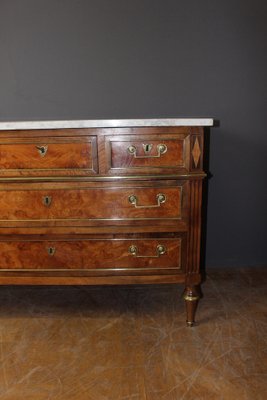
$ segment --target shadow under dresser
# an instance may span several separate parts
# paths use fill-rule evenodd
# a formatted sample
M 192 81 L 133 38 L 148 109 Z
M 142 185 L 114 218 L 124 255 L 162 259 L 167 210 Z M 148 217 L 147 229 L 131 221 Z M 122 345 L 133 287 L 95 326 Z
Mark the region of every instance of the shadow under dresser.
M 108 120 L 0 122 L 0 285 L 85 285 L 181 283 L 185 285 L 183 297 L 186 304 L 188 326 L 194 325 L 195 312 L 200 295 L 200 255 L 202 182 L 206 175 L 203 169 L 204 127 L 213 125 L 213 119 L 137 119 L 131 120 Z

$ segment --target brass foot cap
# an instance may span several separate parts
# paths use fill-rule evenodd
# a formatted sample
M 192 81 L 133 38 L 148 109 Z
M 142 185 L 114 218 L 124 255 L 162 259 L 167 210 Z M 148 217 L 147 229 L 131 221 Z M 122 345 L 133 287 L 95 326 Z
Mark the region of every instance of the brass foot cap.
M 190 321 L 186 321 L 187 326 L 189 327 L 193 327 L 195 324 L 195 322 Z

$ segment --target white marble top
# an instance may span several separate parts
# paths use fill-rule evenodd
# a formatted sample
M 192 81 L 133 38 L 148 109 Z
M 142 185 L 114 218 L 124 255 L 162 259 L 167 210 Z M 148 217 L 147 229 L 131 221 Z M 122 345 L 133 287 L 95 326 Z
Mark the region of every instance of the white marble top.
M 30 121 L 0 122 L 0 130 L 13 130 L 36 129 L 56 129 L 79 128 L 93 128 L 126 127 L 139 127 L 162 126 L 212 126 L 215 120 L 208 118 L 191 118 L 187 119 L 175 118 L 168 118 L 166 119 L 162 118 L 160 119 L 114 119 L 92 120 L 64 120 L 42 121 Z

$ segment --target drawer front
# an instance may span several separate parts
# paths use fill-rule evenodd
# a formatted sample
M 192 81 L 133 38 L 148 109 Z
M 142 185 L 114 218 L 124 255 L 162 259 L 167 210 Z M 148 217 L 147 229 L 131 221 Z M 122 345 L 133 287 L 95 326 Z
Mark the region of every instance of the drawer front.
M 181 220 L 187 218 L 188 202 L 188 182 L 176 183 L 172 183 L 172 187 L 164 185 L 158 185 L 155 187 L 140 186 L 122 187 L 94 187 L 72 188 L 68 186 L 55 189 L 48 184 L 43 184 L 41 190 L 34 184 L 29 191 L 27 185 L 21 185 L 24 189 L 16 190 L 0 190 L 0 225 L 8 227 L 10 222 L 19 223 L 25 221 L 34 223 L 36 221 L 44 225 L 48 222 L 55 222 L 69 225 L 81 222 L 85 223 L 91 220 L 104 220 L 105 224 L 108 220 L 140 220 L 159 219 Z
M 189 133 L 175 135 L 147 135 L 133 136 L 127 135 L 118 137 L 114 136 L 106 137 L 106 173 L 119 174 L 132 174 L 155 173 L 163 173 L 165 174 L 181 172 L 188 172 L 189 168 L 189 156 L 190 148 Z
M 97 173 L 98 169 L 97 162 L 97 158 L 96 137 L 54 138 L 48 137 L 43 139 L 34 138 L 30 140 L 26 138 L 22 139 L 13 138 L 11 143 L 3 139 L 0 143 L 0 176 L 46 176 L 83 175 L 91 175 Z
M 61 240 L 51 241 L 47 240 L 39 241 L 32 240 L 14 241 L 0 241 L 1 260 L 0 265 L 0 270 L 37 269 L 53 270 L 60 269 L 134 269 L 142 268 L 151 269 L 171 269 L 180 270 L 182 267 L 183 254 L 182 247 L 185 248 L 182 237 L 173 239 L 159 238 L 150 239 L 146 238 L 138 239 L 99 239 L 77 240 Z

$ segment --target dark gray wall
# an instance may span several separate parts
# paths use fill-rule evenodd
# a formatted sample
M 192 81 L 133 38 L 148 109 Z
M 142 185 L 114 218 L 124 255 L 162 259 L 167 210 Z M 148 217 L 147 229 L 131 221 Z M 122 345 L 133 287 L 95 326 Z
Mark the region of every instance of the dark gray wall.
M 200 1 L 160 0 L 0 0 L 0 120 L 107 118 L 174 117 L 214 117 L 220 120 L 220 127 L 211 130 L 210 169 L 213 176 L 209 185 L 209 198 L 207 240 L 207 266 L 248 266 L 267 265 L 267 185 L 265 173 L 267 165 L 266 98 L 266 74 L 267 0 L 204 0 Z

